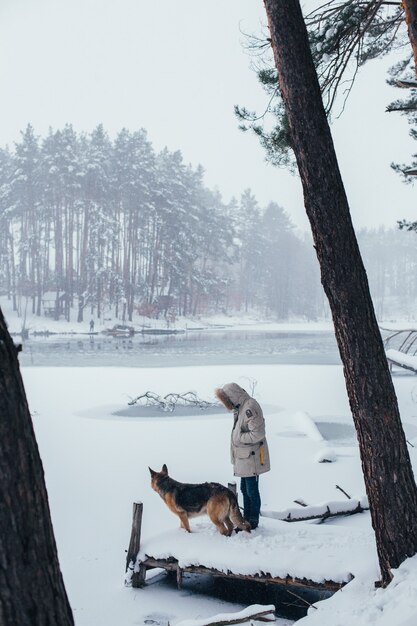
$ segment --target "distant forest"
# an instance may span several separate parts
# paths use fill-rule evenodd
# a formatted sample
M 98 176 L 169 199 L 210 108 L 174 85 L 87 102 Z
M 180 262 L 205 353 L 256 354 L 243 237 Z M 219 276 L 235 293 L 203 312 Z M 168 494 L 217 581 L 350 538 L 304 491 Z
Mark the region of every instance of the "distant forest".
M 311 319 L 327 317 L 328 311 L 319 277 L 318 265 L 310 236 L 299 235 L 284 209 L 274 201 L 262 208 L 249 189 L 225 205 L 219 192 L 205 187 L 203 168 L 185 164 L 180 151 L 155 152 L 144 129 L 134 132 L 123 129 L 112 142 L 101 124 L 91 134 L 77 134 L 70 124 L 40 139 L 29 124 L 13 151 L 0 149 L 0 294 L 12 300 L 14 309 L 21 314 L 29 307 L 33 313 L 80 322 L 91 313 L 103 318 L 108 310 L 124 321 L 132 321 L 134 313 L 173 320 L 176 316 L 243 312 L 260 313 L 282 321 L 296 316 Z M 417 295 L 417 241 L 414 233 L 392 230 L 360 231 L 359 239 L 379 318 L 399 314 L 410 315 Z

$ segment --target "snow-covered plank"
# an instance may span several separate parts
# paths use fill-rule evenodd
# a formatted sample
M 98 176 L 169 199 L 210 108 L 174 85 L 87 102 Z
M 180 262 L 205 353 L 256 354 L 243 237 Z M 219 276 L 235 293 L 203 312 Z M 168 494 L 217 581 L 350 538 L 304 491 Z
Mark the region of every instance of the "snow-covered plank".
M 257 619 L 263 621 L 275 621 L 275 605 L 262 605 L 256 604 L 247 607 L 240 611 L 232 613 L 221 613 L 207 618 L 191 619 L 182 620 L 174 623 L 173 626 L 215 626 L 229 624 L 239 624 L 253 619 Z
M 388 361 L 398 366 L 408 369 L 417 373 L 417 356 L 409 355 L 397 350 L 393 349 L 386 349 L 386 356 Z

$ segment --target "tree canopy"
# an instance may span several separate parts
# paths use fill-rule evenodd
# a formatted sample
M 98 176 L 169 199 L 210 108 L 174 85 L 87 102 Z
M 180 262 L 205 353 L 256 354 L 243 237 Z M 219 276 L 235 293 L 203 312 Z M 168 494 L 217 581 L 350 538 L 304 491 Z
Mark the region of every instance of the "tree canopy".
M 40 138 L 29 125 L 12 151 L 0 149 L 0 292 L 13 300 L 14 308 L 22 315 L 28 303 L 34 314 L 64 315 L 69 321 L 72 308 L 78 309 L 78 321 L 83 321 L 86 309 L 100 317 L 110 308 L 120 319 L 131 320 L 134 311 L 155 316 L 190 315 L 226 310 L 262 310 L 275 316 L 305 315 L 315 318 L 322 307 L 322 296 L 311 246 L 299 236 L 282 207 L 276 201 L 265 210 L 248 188 L 226 204 L 217 190 L 210 190 L 204 183 L 204 169 L 186 164 L 180 151 L 155 151 L 144 129 L 132 132 L 123 128 L 112 141 L 101 125 L 88 134 L 79 134 L 69 125 Z M 280 241 L 279 248 L 272 249 L 271 240 Z

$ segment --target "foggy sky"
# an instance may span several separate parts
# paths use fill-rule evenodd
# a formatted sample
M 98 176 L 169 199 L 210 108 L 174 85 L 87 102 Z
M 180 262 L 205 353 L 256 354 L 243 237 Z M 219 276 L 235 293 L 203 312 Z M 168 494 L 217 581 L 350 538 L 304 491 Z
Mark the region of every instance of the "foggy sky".
M 70 122 L 77 131 L 90 131 L 101 122 L 112 137 L 123 127 L 133 130 L 145 128 L 155 149 L 182 150 L 185 162 L 204 165 L 206 186 L 218 188 L 226 202 L 250 186 L 262 206 L 275 200 L 288 211 L 293 221 L 302 229 L 308 229 L 298 177 L 268 165 L 256 138 L 240 132 L 232 107 L 237 104 L 262 112 L 268 102 L 250 67 L 251 59 L 243 47 L 244 33 L 259 33 L 265 18 L 262 0 L 26 0 L 0 0 L 0 145 L 12 145 L 27 124 L 31 123 L 42 137 L 51 125 L 55 130 Z M 403 184 L 389 166 L 392 161 L 409 163 L 415 147 L 409 137 L 407 121 L 395 113 L 385 114 L 385 105 L 402 94 L 386 85 L 386 68 L 391 64 L 386 60 L 374 62 L 362 72 L 341 118 L 335 121 L 332 128 L 342 173 L 349 197 L 354 225 L 358 227 L 394 226 L 399 218 L 417 219 L 416 190 Z

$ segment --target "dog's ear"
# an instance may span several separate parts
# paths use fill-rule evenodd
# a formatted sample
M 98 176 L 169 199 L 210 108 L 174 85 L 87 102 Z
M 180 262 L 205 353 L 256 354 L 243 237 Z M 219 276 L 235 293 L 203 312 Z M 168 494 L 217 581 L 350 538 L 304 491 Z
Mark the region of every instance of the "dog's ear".
M 168 470 L 166 465 L 165 463 L 162 467 L 161 473 L 168 474 Z
M 149 470 L 152 478 L 154 478 L 154 476 L 158 473 L 156 472 L 149 467 L 148 468 Z

